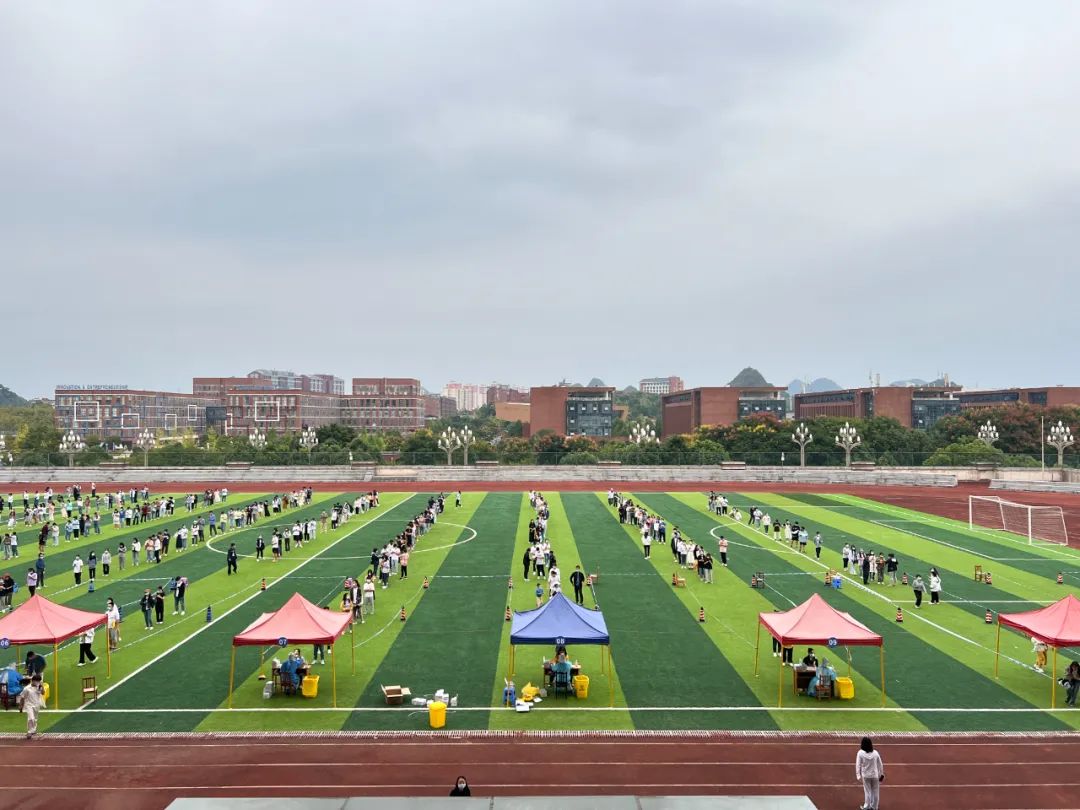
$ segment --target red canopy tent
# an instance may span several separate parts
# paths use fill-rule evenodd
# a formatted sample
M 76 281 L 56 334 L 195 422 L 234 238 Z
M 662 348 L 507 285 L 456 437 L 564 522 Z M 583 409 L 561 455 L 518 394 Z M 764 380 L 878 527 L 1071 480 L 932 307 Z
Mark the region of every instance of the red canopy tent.
M 763 624 L 769 632 L 782 646 L 789 647 L 797 644 L 837 646 L 878 646 L 880 650 L 882 705 L 885 706 L 885 687 L 883 641 L 881 636 L 875 633 L 848 614 L 831 607 L 819 594 L 813 594 L 806 602 L 786 612 L 760 613 L 755 651 L 755 676 L 758 671 L 758 655 L 760 644 L 760 628 Z M 778 688 L 778 706 L 782 706 L 783 680 L 781 676 Z M 783 660 L 781 656 L 780 665 L 782 674 Z
M 1007 614 L 998 614 L 998 626 L 995 656 L 995 678 L 998 674 L 1000 654 L 1001 629 L 1002 625 L 1019 630 L 1053 647 L 1053 667 L 1051 675 L 1051 708 L 1055 707 L 1056 702 L 1057 668 L 1057 651 L 1059 647 L 1080 647 L 1080 599 L 1069 593 L 1057 602 L 1046 607 L 1026 612 Z
M 82 634 L 87 630 L 107 623 L 107 614 L 82 611 L 54 603 L 39 594 L 35 595 L 0 620 L 0 647 L 51 643 L 54 648 L 54 708 L 59 708 L 59 667 L 58 648 L 60 643 L 68 639 Z M 111 676 L 111 654 L 106 644 L 107 675 Z
M 351 625 L 351 614 L 333 612 L 318 607 L 296 592 L 278 611 L 263 614 L 233 639 L 230 671 L 229 704 L 231 709 L 234 682 L 236 646 L 287 646 L 291 644 L 321 644 L 332 645 Z M 336 658 L 331 651 L 333 688 L 333 704 L 336 708 Z M 352 668 L 355 673 L 355 647 L 351 647 L 353 652 Z

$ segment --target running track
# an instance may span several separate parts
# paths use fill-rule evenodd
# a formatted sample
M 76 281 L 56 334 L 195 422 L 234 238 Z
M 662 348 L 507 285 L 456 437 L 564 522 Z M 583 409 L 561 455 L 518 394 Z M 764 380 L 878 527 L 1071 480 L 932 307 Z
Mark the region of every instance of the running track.
M 853 764 L 858 738 L 845 735 L 771 735 L 724 733 L 652 736 L 629 734 L 522 735 L 446 734 L 274 736 L 244 735 L 82 737 L 47 734 L 31 742 L 10 737 L 0 740 L 0 771 L 6 808 L 122 808 L 126 810 L 160 810 L 177 796 L 444 796 L 458 774 L 466 774 L 476 795 L 715 794 L 806 794 L 822 809 L 859 807 L 863 795 L 854 780 Z M 1077 808 L 1080 804 L 1080 736 L 881 735 L 876 744 L 887 766 L 882 804 L 891 810 Z

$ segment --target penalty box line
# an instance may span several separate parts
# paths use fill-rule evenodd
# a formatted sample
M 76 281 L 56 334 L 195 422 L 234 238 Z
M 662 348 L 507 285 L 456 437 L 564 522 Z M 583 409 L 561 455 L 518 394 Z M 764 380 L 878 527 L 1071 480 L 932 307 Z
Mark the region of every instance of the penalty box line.
M 245 605 L 264 591 L 260 588 L 260 583 L 256 582 L 250 586 L 256 588 L 255 592 L 211 622 L 204 624 L 196 631 L 165 650 L 130 673 L 101 693 L 99 700 L 197 636 Z M 343 535 L 316 554 L 299 563 L 291 573 L 295 573 L 309 563 L 319 558 L 323 552 L 327 551 L 375 521 L 374 517 L 372 520 L 363 522 L 351 531 Z M 288 579 L 287 575 L 267 583 L 267 590 Z M 396 504 L 385 510 L 382 515 L 386 514 L 407 502 L 409 498 L 405 498 Z M 81 711 L 90 704 L 84 704 L 73 711 Z M 93 711 L 104 711 L 98 708 Z

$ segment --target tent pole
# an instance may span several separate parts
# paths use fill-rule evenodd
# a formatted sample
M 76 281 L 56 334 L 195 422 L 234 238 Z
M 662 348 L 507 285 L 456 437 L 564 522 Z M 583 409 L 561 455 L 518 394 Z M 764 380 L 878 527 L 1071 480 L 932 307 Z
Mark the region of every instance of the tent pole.
M 778 708 L 782 708 L 783 680 L 783 671 L 784 667 L 783 660 L 783 653 L 782 651 L 779 659 L 778 682 Z M 781 646 L 783 651 L 783 643 L 781 640 Z
M 107 664 L 107 677 L 111 678 L 111 644 L 107 643 L 106 650 Z M 108 630 L 107 632 L 107 641 L 108 643 Z
M 995 668 L 994 670 L 995 678 L 999 677 L 1000 646 L 1001 636 L 1001 628 L 1000 621 L 998 621 L 997 626 L 996 640 L 995 657 Z
M 759 662 L 760 632 L 760 620 L 756 627 L 755 654 L 754 662 L 755 666 L 754 673 L 756 678 L 758 674 Z
M 58 642 L 54 641 L 54 659 L 55 675 L 54 679 L 55 689 L 55 696 L 54 709 L 59 709 L 59 689 L 60 671 L 58 651 Z M 1056 667 L 1056 657 L 1055 659 L 1055 669 Z
M 236 647 L 234 644 L 232 647 L 229 683 L 229 701 L 228 708 L 232 709 L 235 666 L 235 659 Z
M 332 699 L 333 707 L 337 709 L 336 696 L 336 657 L 333 653 L 333 649 L 336 643 L 331 643 L 332 671 Z
M 880 652 L 880 665 L 881 687 L 881 705 L 883 709 L 886 705 L 886 687 L 885 676 L 884 653 L 883 643 L 879 648 Z
M 351 656 L 351 669 L 352 675 L 355 675 L 355 645 L 352 644 L 350 638 Z
M 608 678 L 609 682 L 609 708 L 613 707 L 614 701 L 613 678 L 610 673 L 611 668 L 610 653 L 610 645 L 608 646 L 609 668 L 609 674 Z
M 1053 649 L 1053 664 L 1051 678 L 1052 689 L 1051 690 L 1051 707 L 1052 709 L 1056 708 L 1056 689 L 1057 657 L 1057 649 L 1056 645 Z

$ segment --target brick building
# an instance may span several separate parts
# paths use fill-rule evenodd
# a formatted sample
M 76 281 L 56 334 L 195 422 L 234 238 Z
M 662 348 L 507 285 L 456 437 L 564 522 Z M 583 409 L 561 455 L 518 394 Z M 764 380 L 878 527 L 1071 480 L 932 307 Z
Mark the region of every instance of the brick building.
M 940 418 L 960 412 L 962 405 L 959 385 L 914 387 L 892 386 L 857 388 L 823 392 L 797 394 L 794 398 L 794 419 L 801 420 L 824 416 L 830 416 L 847 419 L 880 416 L 893 418 L 907 428 L 930 429 Z
M 686 389 L 683 380 L 677 376 L 644 378 L 639 381 L 639 389 L 642 393 L 659 394 L 677 393 Z
M 956 396 L 962 408 L 994 406 L 1009 404 L 1026 404 L 1049 407 L 1070 406 L 1080 405 L 1080 387 L 1053 386 L 1037 388 L 1017 388 L 971 391 L 961 391 Z
M 787 407 L 786 388 L 773 386 L 751 387 L 701 387 L 664 395 L 661 400 L 661 432 L 662 438 L 691 432 L 704 425 L 726 426 L 757 413 L 772 413 L 781 419 L 785 418 Z
M 599 437 L 611 436 L 615 418 L 613 398 L 615 389 L 611 387 L 544 386 L 530 388 L 529 436 L 549 429 L 560 436 L 581 435 Z
M 457 404 L 454 399 L 438 394 L 433 394 L 429 393 L 424 395 L 424 415 L 426 420 L 443 419 L 449 419 L 457 413 Z
M 508 385 L 500 384 L 494 384 L 487 388 L 486 399 L 487 404 L 493 405 L 500 402 L 519 403 L 528 403 L 530 400 L 530 395 L 528 391 L 520 390 Z
M 425 421 L 425 404 L 423 390 L 419 380 L 414 378 L 352 378 L 352 394 L 342 399 L 342 411 L 340 421 L 362 432 L 396 431 L 411 432 L 423 428 Z
M 201 435 L 205 433 L 207 425 L 207 409 L 221 404 L 218 397 L 183 393 L 129 389 L 121 386 L 102 387 L 94 386 L 58 386 L 54 394 L 54 418 L 56 427 L 63 432 L 73 431 L 80 436 L 118 437 L 126 441 L 134 440 L 140 431 L 148 429 L 156 434 L 175 435 L 191 432 Z

